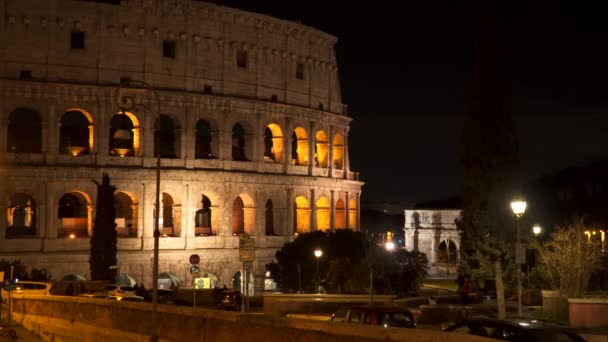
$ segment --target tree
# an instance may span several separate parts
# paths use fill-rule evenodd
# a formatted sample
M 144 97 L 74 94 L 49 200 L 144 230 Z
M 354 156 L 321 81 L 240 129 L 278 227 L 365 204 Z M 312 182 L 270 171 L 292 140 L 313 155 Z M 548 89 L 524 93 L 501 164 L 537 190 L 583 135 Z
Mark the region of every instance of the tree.
M 110 267 L 117 264 L 117 236 L 115 218 L 114 197 L 115 187 L 110 184 L 110 179 L 107 173 L 103 173 L 101 184 L 94 180 L 93 181 L 97 186 L 96 216 L 94 220 L 93 233 L 90 241 L 91 247 L 89 260 L 90 264 L 91 280 L 103 280 L 111 282 L 115 282 L 116 270 Z
M 603 255 L 601 245 L 595 241 L 590 241 L 584 233 L 585 227 L 582 220 L 578 220 L 573 223 L 559 228 L 553 232 L 550 239 L 544 243 L 533 240 L 530 244 L 539 252 L 541 259 L 541 263 L 546 266 L 549 274 L 549 280 L 552 288 L 559 290 L 560 294 L 569 297 L 578 297 L 582 296 L 588 285 L 593 273 L 601 268 Z
M 388 252 L 383 248 L 368 241 L 362 233 L 349 230 L 339 230 L 328 233 L 319 231 L 300 235 L 292 242 L 285 245 L 276 254 L 277 261 L 266 265 L 272 276 L 279 287 L 286 291 L 302 290 L 306 292 L 312 292 L 315 284 L 309 280 L 315 278 L 317 260 L 313 254 L 315 248 L 323 249 L 323 255 L 319 260 L 319 277 L 326 279 L 326 290 L 330 293 L 369 293 L 370 279 L 370 274 L 373 274 L 373 288 L 375 293 L 394 294 L 406 294 L 418 291 L 423 278 L 428 274 L 428 261 L 423 253 L 400 250 L 393 252 Z
M 463 168 L 463 206 L 462 217 L 457 223 L 462 235 L 460 274 L 472 274 L 476 279 L 495 276 L 496 282 L 499 318 L 504 317 L 504 287 L 502 283 L 505 267 L 511 263 L 512 247 L 508 242 L 512 239 L 514 226 L 508 206 L 518 188 L 518 148 L 512 131 L 510 82 L 507 69 L 508 62 L 504 24 L 500 17 L 482 18 L 474 50 L 471 109 L 465 117 L 462 146 L 460 157 Z

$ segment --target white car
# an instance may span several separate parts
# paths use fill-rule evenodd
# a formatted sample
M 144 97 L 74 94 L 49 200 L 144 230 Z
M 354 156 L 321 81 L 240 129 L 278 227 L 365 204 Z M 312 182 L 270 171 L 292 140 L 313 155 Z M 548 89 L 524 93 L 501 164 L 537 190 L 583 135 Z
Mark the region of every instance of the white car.
M 18 281 L 15 288 L 10 295 L 51 295 L 51 291 L 52 285 L 51 283 L 32 281 Z M 1 292 L 1 297 L 3 302 L 8 301 L 9 293 L 2 288 Z
M 135 292 L 133 287 L 115 284 L 107 284 L 99 291 L 107 296 L 127 297 L 125 296 L 135 296 Z

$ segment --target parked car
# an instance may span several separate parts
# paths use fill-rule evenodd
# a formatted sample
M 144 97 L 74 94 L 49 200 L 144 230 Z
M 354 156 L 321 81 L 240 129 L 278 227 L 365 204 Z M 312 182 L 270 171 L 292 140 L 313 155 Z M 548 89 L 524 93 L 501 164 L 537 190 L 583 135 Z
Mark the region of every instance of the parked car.
M 145 302 L 144 298 L 140 296 L 128 296 L 124 297 L 118 296 L 108 296 L 104 298 L 107 300 L 122 301 L 141 302 Z
M 15 287 L 11 295 L 52 295 L 52 284 L 47 282 L 27 281 L 19 281 L 15 283 Z M 2 287 L 1 294 L 2 302 L 6 302 L 8 299 L 9 293 Z
M 416 326 L 415 320 L 413 314 L 407 309 L 396 306 L 382 305 L 362 305 L 360 306 L 351 306 L 339 309 L 338 311 L 331 316 L 330 321 L 335 322 L 344 322 L 356 324 L 376 325 L 386 327 L 394 327 L 415 328 Z
M 444 331 L 465 334 L 483 336 L 499 340 L 505 340 L 517 342 L 583 342 L 584 339 L 565 326 L 559 324 L 554 322 L 526 319 L 510 319 L 506 320 L 490 319 L 475 319 L 462 323 L 456 324 L 444 329 Z
M 99 291 L 107 296 L 118 296 L 122 297 L 127 296 L 135 296 L 135 291 L 133 287 L 116 284 L 107 284 Z
M 79 297 L 91 298 L 100 299 L 106 299 L 108 296 L 104 294 L 98 293 L 86 293 L 84 294 L 80 294 Z

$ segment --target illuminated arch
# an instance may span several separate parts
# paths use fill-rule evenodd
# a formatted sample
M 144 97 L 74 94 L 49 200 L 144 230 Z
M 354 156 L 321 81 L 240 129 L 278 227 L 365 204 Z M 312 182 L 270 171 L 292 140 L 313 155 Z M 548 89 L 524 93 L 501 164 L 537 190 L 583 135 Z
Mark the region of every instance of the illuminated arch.
M 139 155 L 140 143 L 140 128 L 138 119 L 132 112 L 120 112 L 113 115 L 110 122 L 109 139 L 109 155 L 126 156 L 135 156 Z
M 328 167 L 328 139 L 327 134 L 322 130 L 318 130 L 315 135 L 315 162 L 317 167 L 321 167 L 325 168 Z
M 348 228 L 352 229 L 356 229 L 358 226 L 357 217 L 358 217 L 357 213 L 358 209 L 357 206 L 357 202 L 355 198 L 351 198 L 349 201 L 349 226 Z
M 345 229 L 346 227 L 346 212 L 344 202 L 340 197 L 336 202 L 335 207 L 335 228 L 338 229 Z
M 91 114 L 85 111 L 80 109 L 70 109 L 63 113 L 60 121 L 59 140 L 59 152 L 63 154 L 70 154 L 74 156 L 91 154 L 93 146 L 93 140 L 94 134 Z
M 328 231 L 330 228 L 330 208 L 328 199 L 323 196 L 317 200 L 316 205 L 316 229 L 320 231 Z
M 114 196 L 115 220 L 117 233 L 118 237 L 138 237 L 138 201 L 135 195 L 130 193 L 121 191 L 116 193 Z
M 283 152 L 284 148 L 283 134 L 282 130 L 279 125 L 274 123 L 270 123 L 265 127 L 264 134 L 264 160 L 270 162 L 283 163 Z
M 292 134 L 292 165 L 306 166 L 309 162 L 308 158 L 309 152 L 308 141 L 308 137 L 307 133 L 305 129 L 301 127 L 296 127 Z
M 195 216 L 195 236 L 210 236 L 215 234 L 212 216 L 213 213 L 211 200 L 205 195 L 201 193 L 200 209 L 197 210 Z
M 240 194 L 235 199 L 233 203 L 231 225 L 232 231 L 232 235 L 236 236 L 245 233 L 252 235 L 254 234 L 255 220 L 255 212 L 254 203 L 251 197 L 246 194 Z
M 161 216 L 161 222 L 159 222 L 159 226 L 161 235 L 165 237 L 181 237 L 181 205 L 176 203 L 171 195 L 163 191 L 161 201 L 162 205 Z
M 309 202 L 307 198 L 303 196 L 298 196 L 295 200 L 294 206 L 295 216 L 294 214 L 295 226 L 295 232 L 299 234 L 302 233 L 306 233 L 310 232 L 310 209 Z
M 92 232 L 91 221 L 91 210 L 92 210 L 89 197 L 86 193 L 78 191 L 74 191 L 64 194 L 58 199 L 57 216 L 59 223 L 57 231 L 57 238 L 80 238 L 90 236 Z
M 5 233 L 5 238 L 10 238 L 29 237 L 36 236 L 37 232 L 36 222 L 37 212 L 37 208 L 36 203 L 33 197 L 25 193 L 17 193 L 10 197 L 7 207 L 7 229 Z
M 334 135 L 333 144 L 333 167 L 337 169 L 343 169 L 344 151 L 344 138 L 342 134 L 338 133 Z

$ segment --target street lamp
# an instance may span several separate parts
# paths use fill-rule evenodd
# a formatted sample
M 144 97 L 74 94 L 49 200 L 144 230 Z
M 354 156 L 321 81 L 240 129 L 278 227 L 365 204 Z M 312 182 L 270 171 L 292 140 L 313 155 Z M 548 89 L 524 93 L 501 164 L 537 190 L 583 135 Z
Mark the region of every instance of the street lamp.
M 160 135 L 158 132 L 155 137 L 157 144 L 156 159 L 156 185 L 153 239 L 154 237 L 153 258 L 153 272 L 152 311 L 152 316 L 150 341 L 154 342 L 158 341 L 158 277 L 159 253 L 159 242 L 160 232 L 159 228 L 160 186 L 160 168 L 161 164 L 160 141 Z M 137 102 L 135 98 L 129 94 L 128 90 L 142 89 L 151 91 L 154 96 L 156 103 L 156 114 L 159 119 L 157 129 L 160 129 L 160 97 L 154 88 L 147 82 L 140 80 L 130 80 L 122 81 L 115 94 L 116 103 L 123 113 L 129 111 L 138 106 L 150 110 L 145 103 Z
M 319 262 L 320 258 L 323 254 L 323 252 L 320 248 L 317 248 L 314 250 L 314 254 L 316 258 L 316 271 L 315 275 L 316 281 L 315 285 L 317 290 L 317 293 L 320 293 L 319 282 Z
M 511 202 L 511 207 L 513 212 L 516 217 L 516 223 L 517 235 L 515 255 L 516 262 L 517 268 L 517 280 L 518 302 L 518 316 L 522 318 L 522 299 L 521 272 L 521 258 L 522 256 L 520 242 L 521 244 L 520 227 L 520 219 L 525 212 L 527 204 L 526 201 L 517 199 Z
M 537 224 L 533 226 L 532 231 L 533 229 L 533 234 L 537 237 L 539 236 L 542 231 L 542 229 L 540 225 Z

